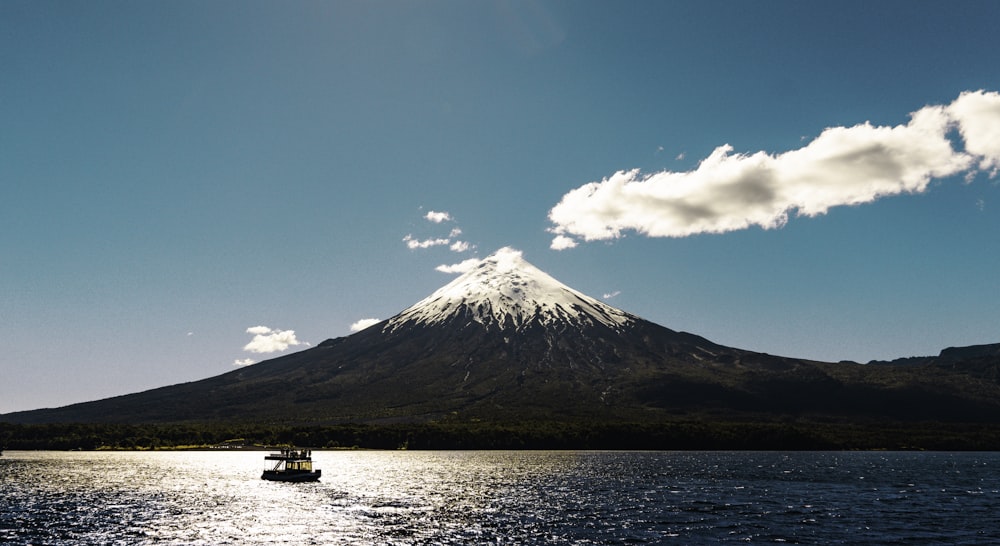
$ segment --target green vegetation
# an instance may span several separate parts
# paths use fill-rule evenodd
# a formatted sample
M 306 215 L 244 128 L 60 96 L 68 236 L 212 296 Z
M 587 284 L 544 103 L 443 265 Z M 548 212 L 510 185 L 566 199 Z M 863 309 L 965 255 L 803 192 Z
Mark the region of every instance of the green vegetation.
M 927 422 L 894 423 L 890 422 L 867 423 L 670 421 L 658 423 L 600 423 L 528 422 L 517 423 L 449 422 L 381 425 L 347 424 L 320 426 L 290 426 L 202 423 L 126 425 L 122 424 L 47 424 L 27 425 L 0 423 L 0 438 L 7 449 L 47 450 L 150 449 L 182 449 L 236 446 L 293 445 L 318 448 L 415 449 L 575 449 L 672 450 L 846 450 L 855 449 L 1000 450 L 1000 425 Z

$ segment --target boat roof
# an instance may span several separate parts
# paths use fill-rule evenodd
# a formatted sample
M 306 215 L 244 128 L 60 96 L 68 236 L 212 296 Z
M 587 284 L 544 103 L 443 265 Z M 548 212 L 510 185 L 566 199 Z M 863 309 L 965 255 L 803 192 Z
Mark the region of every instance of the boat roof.
M 264 457 L 267 460 L 311 460 L 311 450 L 305 449 L 284 449 L 284 448 L 279 451 L 270 453 Z

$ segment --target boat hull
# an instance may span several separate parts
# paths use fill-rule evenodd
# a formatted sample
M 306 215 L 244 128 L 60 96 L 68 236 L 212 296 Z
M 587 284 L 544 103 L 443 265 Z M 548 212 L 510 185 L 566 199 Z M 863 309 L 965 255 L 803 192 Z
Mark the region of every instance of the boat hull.
M 294 482 L 309 482 L 318 481 L 321 476 L 321 470 L 316 470 L 309 472 L 292 472 L 265 470 L 260 479 L 271 481 Z

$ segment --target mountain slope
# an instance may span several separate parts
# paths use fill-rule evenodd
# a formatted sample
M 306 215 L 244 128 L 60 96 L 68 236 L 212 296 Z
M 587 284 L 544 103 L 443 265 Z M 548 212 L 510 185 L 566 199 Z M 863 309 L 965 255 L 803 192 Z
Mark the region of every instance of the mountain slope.
M 0 420 L 19 422 L 160 422 L 217 420 L 292 423 L 419 421 L 444 419 L 593 421 L 598 420 L 656 421 L 678 415 L 743 417 L 821 415 L 907 419 L 991 419 L 1000 417 L 1000 391 L 995 380 L 923 366 L 870 366 L 820 363 L 774 356 L 722 346 L 693 334 L 673 331 L 610 306 L 570 288 L 529 264 L 518 252 L 505 247 L 480 262 L 478 266 L 392 318 L 353 335 L 325 341 L 319 346 L 204 380 L 60 408 L 8 414 Z

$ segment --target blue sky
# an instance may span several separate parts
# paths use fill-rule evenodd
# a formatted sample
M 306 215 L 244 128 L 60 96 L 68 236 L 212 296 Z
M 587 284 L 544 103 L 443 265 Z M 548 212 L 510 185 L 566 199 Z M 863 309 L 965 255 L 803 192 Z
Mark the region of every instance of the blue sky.
M 997 2 L 227 2 L 60 2 L 7 0 L 0 4 L 0 317 L 0 412 L 64 405 L 208 377 L 348 334 L 360 319 L 388 318 L 454 278 L 435 269 L 513 246 L 535 265 L 571 286 L 642 317 L 731 346 L 798 357 L 862 361 L 935 353 L 947 346 L 1000 342 L 1000 180 L 991 161 L 1000 150 L 995 103 L 1000 86 Z

